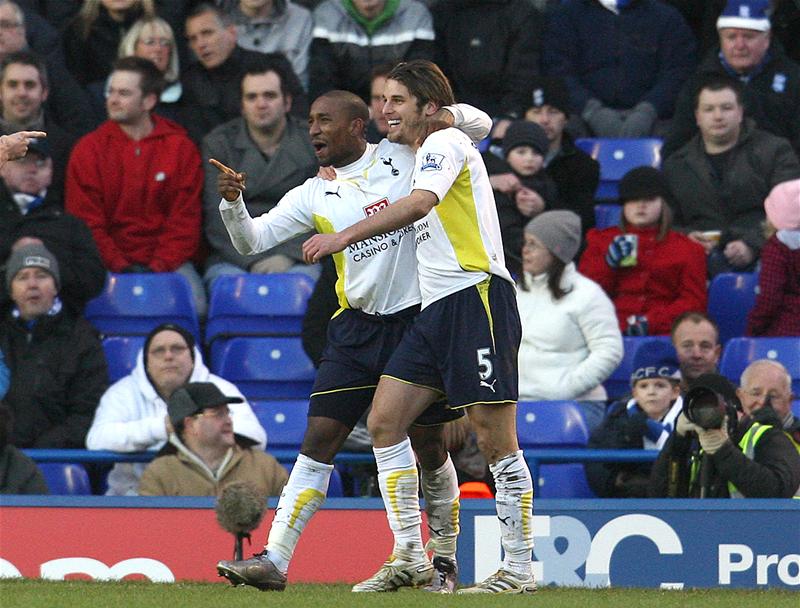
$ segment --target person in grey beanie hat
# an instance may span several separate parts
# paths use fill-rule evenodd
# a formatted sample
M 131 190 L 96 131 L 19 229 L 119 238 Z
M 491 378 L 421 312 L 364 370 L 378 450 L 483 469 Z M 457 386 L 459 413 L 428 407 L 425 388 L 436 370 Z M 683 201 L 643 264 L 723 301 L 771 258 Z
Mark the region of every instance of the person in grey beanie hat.
M 576 213 L 566 210 L 555 210 L 542 213 L 528 223 L 525 228 L 525 233 L 535 235 L 551 253 L 565 264 L 572 262 L 581 245 L 581 219 Z
M 58 262 L 54 255 L 43 244 L 30 244 L 13 250 L 6 264 L 6 287 L 9 292 L 11 291 L 11 284 L 14 278 L 22 269 L 30 267 L 37 267 L 45 270 L 52 275 L 55 282 L 56 290 L 60 290 L 60 276 Z
M 602 383 L 615 369 L 622 357 L 622 341 L 613 306 L 601 287 L 578 272 L 573 262 L 581 243 L 581 221 L 577 214 L 568 210 L 544 211 L 525 225 L 522 255 L 523 271 L 517 296 L 522 328 L 522 338 L 519 353 L 519 378 L 520 400 L 577 400 L 590 429 L 599 425 L 603 417 L 607 395 Z

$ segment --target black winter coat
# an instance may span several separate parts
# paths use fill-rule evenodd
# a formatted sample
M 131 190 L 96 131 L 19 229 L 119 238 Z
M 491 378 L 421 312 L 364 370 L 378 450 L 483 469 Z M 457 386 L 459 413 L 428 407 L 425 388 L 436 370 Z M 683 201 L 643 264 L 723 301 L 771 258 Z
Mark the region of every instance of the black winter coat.
M 11 373 L 11 383 L 4 401 L 13 411 L 14 423 L 10 443 L 22 448 L 84 448 L 86 436 L 100 398 L 109 384 L 107 366 L 102 345 L 95 329 L 83 317 L 75 317 L 65 309 L 55 315 L 42 317 L 30 329 L 7 310 L 0 327 L 0 345 Z
M 763 408 L 754 413 L 753 418 L 746 417 L 741 420 L 731 438 L 714 455 L 706 455 L 712 462 L 708 498 L 729 498 L 728 482 L 732 482 L 743 495 L 750 498 L 791 498 L 800 485 L 800 455 L 791 441 L 781 428 L 780 422 L 771 409 Z M 698 446 L 694 433 L 682 437 L 675 432 L 668 440 L 653 467 L 650 482 L 650 497 L 669 497 L 669 471 L 672 464 L 677 465 L 677 495 L 671 497 L 699 497 L 699 484 L 690 484 L 691 456 Z M 748 459 L 738 446 L 740 440 L 754 422 L 772 425 L 756 444 L 753 460 Z
M 503 115 L 521 116 L 531 104 L 532 81 L 540 72 L 539 66 L 544 24 L 544 18 L 528 0 L 441 0 L 432 8 L 437 50 L 436 61 L 451 81 L 457 100 L 476 106 L 492 116 Z
M 26 215 L 21 214 L 9 191 L 0 182 L 0 264 L 4 264 L 10 254 L 13 243 L 24 236 L 40 238 L 58 261 L 61 281 L 60 296 L 65 305 L 77 312 L 82 311 L 87 301 L 99 295 L 105 283 L 106 271 L 90 231 L 83 221 L 63 211 L 62 202 L 48 191 L 43 204 Z M 4 280 L 0 286 L 0 306 L 9 301 Z

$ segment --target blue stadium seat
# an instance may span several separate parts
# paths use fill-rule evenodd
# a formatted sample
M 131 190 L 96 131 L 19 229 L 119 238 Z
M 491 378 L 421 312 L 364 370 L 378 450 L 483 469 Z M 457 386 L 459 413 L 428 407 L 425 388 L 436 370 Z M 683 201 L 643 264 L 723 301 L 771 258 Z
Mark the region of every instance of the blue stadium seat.
M 91 486 L 88 475 L 83 465 L 76 463 L 37 463 L 38 468 L 40 469 L 44 477 L 51 495 L 92 495 Z
M 601 229 L 614 226 L 618 226 L 620 224 L 622 213 L 622 206 L 618 204 L 598 204 L 594 206 L 595 226 L 596 228 Z
M 792 412 L 795 417 L 800 419 L 800 399 L 795 399 L 797 400 L 792 401 L 791 408 Z
M 88 302 L 84 315 L 103 335 L 146 335 L 154 328 L 162 323 L 171 322 L 182 326 L 192 333 L 199 342 L 200 335 L 198 319 L 188 281 L 182 275 L 175 273 L 130 274 L 116 274 L 110 273 L 103 291 L 100 296 Z
M 574 401 L 546 401 L 530 402 L 520 401 L 517 408 L 517 431 L 521 448 L 582 448 L 588 444 L 589 432 L 580 409 Z M 547 464 L 539 467 L 539 475 L 535 487 L 535 496 L 542 498 L 581 498 L 594 497 L 586 480 L 582 465 L 578 464 Z
M 212 353 L 211 370 L 234 383 L 248 399 L 307 399 L 314 381 L 316 371 L 311 361 L 303 350 L 300 337 L 237 337 L 225 342 L 217 357 Z
M 280 274 L 250 274 L 222 276 L 215 280 L 211 288 L 208 318 L 205 333 L 205 341 L 214 350 L 219 350 L 223 340 L 234 336 L 254 335 L 267 336 L 300 336 L 302 328 L 302 322 L 308 300 L 314 288 L 314 281 L 306 275 L 295 273 Z
M 108 367 L 109 379 L 112 383 L 129 374 L 135 366 L 138 353 L 143 348 L 145 340 L 145 336 L 110 336 L 103 338 L 102 342 Z
M 618 183 L 629 170 L 643 165 L 660 168 L 661 164 L 661 152 L 662 140 L 657 138 L 618 139 L 606 138 L 584 138 L 576 140 L 577 147 L 588 154 L 600 164 L 600 181 L 595 196 L 595 200 L 614 200 L 618 198 Z
M 583 465 L 578 463 L 568 464 L 545 464 L 539 467 L 539 477 L 535 494 L 535 498 L 597 498 L 589 486 Z
M 564 448 L 585 447 L 588 441 L 589 433 L 581 411 L 574 401 L 519 401 L 517 408 L 517 429 L 520 445 L 523 449 L 528 448 L 555 447 Z
M 667 343 L 671 343 L 669 336 L 646 336 L 642 337 L 623 337 L 623 347 L 624 349 L 623 358 L 619 365 L 607 380 L 603 383 L 608 395 L 609 399 L 618 399 L 624 396 L 630 392 L 630 376 L 633 371 L 633 361 L 636 352 L 641 345 L 649 341 L 654 340 L 663 341 Z
M 344 497 L 344 489 L 341 474 L 336 467 L 331 472 L 327 494 L 327 498 Z M 294 463 L 283 464 L 283 465 L 291 475 Z
M 794 394 L 800 394 L 800 337 L 742 337 L 730 339 L 724 347 L 719 367 L 720 373 L 738 385 L 742 371 L 753 361 L 760 359 L 773 359 L 781 363 L 788 371 L 792 378 L 792 389 Z
M 719 325 L 720 335 L 720 343 L 725 344 L 730 338 L 743 336 L 746 330 L 747 316 L 754 304 L 758 288 L 758 273 L 722 273 L 715 276 L 709 285 L 708 296 L 708 315 Z
M 268 446 L 278 449 L 299 449 L 307 426 L 308 400 L 286 400 L 274 401 L 258 400 L 251 402 L 251 406 L 257 418 L 266 431 L 268 439 Z

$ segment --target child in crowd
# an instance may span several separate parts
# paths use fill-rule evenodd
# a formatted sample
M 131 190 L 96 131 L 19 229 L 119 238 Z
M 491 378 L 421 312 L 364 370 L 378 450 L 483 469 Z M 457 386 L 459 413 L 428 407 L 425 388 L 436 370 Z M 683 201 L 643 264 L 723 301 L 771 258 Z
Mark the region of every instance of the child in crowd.
M 611 405 L 601 427 L 595 430 L 590 436 L 589 447 L 599 449 L 641 449 L 660 450 L 669 436 L 682 407 L 682 399 L 680 395 L 680 373 L 676 355 L 672 346 L 665 341 L 651 340 L 640 346 L 634 358 L 634 370 L 631 376 L 632 398 L 626 402 L 622 400 Z M 587 479 L 592 490 L 600 497 L 647 497 L 651 463 L 598 463 L 585 463 Z
M 765 202 L 766 213 L 772 234 L 762 249 L 759 282 L 759 290 L 754 307 L 748 315 L 747 334 L 755 336 L 800 336 L 800 178 L 776 185 Z
M 503 138 L 503 151 L 505 162 L 490 153 L 483 154 L 494 192 L 503 239 L 507 267 L 514 276 L 520 276 L 524 226 L 534 217 L 546 209 L 554 207 L 557 201 L 557 186 L 544 169 L 544 157 L 549 147 L 549 141 L 545 132 L 538 124 L 527 121 L 516 121 L 509 126 Z
M 667 183 L 661 172 L 654 168 L 643 165 L 630 171 L 620 181 L 619 196 L 624 209 L 620 226 L 601 229 L 592 229 L 587 234 L 587 247 L 580 260 L 579 271 L 602 286 L 614 303 L 621 330 L 626 335 L 650 335 L 669 334 L 672 322 L 682 313 L 697 310 L 706 311 L 707 299 L 705 253 L 700 245 L 691 241 L 688 237 L 671 229 L 671 211 L 667 202 L 670 196 Z

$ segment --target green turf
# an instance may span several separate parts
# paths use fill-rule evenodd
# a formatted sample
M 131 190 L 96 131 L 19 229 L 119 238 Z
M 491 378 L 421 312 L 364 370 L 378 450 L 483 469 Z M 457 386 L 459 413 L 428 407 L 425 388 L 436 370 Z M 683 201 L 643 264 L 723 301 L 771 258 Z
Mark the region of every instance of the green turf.
M 0 605 L 4 608 L 198 608 L 202 607 L 229 608 L 280 607 L 293 608 L 344 608 L 364 606 L 409 608 L 447 606 L 478 606 L 482 608 L 526 606 L 565 608 L 632 608 L 640 606 L 663 608 L 694 606 L 709 608 L 787 607 L 798 608 L 800 596 L 797 592 L 773 590 L 702 590 L 668 591 L 633 589 L 603 589 L 593 590 L 544 588 L 534 596 L 494 596 L 490 597 L 436 596 L 420 591 L 404 591 L 386 594 L 352 594 L 346 585 L 293 585 L 282 593 L 269 592 L 263 593 L 251 588 L 235 588 L 228 585 L 192 583 L 156 584 L 141 581 L 109 582 L 104 583 L 83 581 L 54 582 L 35 580 L 1 580 L 0 585 Z

